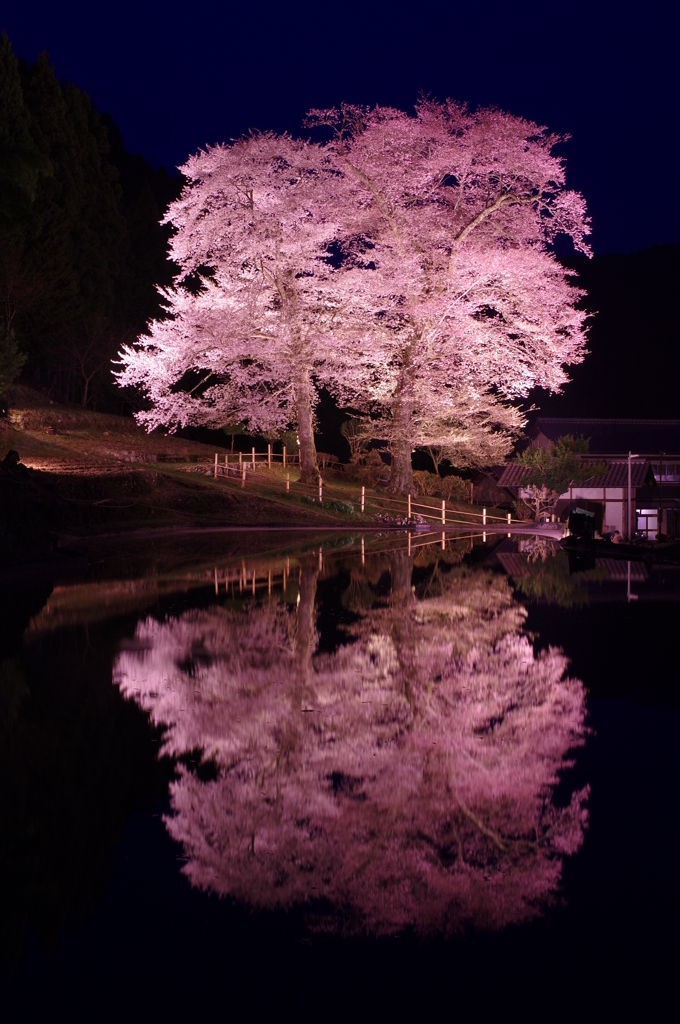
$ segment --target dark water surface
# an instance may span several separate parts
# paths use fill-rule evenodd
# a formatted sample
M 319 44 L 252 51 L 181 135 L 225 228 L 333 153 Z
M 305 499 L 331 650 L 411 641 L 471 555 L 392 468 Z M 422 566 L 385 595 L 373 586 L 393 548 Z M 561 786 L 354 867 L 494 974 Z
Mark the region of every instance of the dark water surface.
M 207 1009 L 237 1016 L 294 1009 L 317 1016 L 350 1010 L 402 1016 L 434 1009 L 447 1017 L 484 1018 L 511 1008 L 559 1018 L 614 1008 L 648 1010 L 671 995 L 678 959 L 680 723 L 678 672 L 680 577 L 677 570 L 609 560 L 576 566 L 553 544 L 518 538 L 434 536 L 195 533 L 92 544 L 82 578 L 6 589 L 3 596 L 0 673 L 0 997 L 12 1020 L 67 1011 L 76 1018 L 184 1016 Z

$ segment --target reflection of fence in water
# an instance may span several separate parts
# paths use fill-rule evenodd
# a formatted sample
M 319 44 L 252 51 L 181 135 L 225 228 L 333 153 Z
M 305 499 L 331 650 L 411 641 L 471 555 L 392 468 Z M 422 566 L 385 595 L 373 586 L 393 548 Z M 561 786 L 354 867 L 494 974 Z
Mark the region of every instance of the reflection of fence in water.
M 269 596 L 280 584 L 284 595 L 291 578 L 290 558 L 286 558 L 286 563 L 278 572 L 269 565 L 266 571 L 258 576 L 256 566 L 248 569 L 244 559 L 238 569 L 227 569 L 219 570 L 214 567 L 214 579 L 215 595 L 219 594 L 221 585 L 225 590 L 228 595 L 230 585 L 232 589 L 232 597 L 236 597 L 236 584 L 239 594 L 248 593 L 255 597 L 257 590 L 267 588 Z M 319 570 L 322 570 L 322 551 L 319 547 Z M 298 566 L 298 583 L 301 577 L 301 570 Z
M 213 575 L 215 593 L 219 594 L 222 587 L 227 595 L 231 586 L 232 597 L 236 597 L 236 586 L 239 594 L 255 596 L 257 592 L 266 589 L 269 596 L 280 586 L 283 594 L 292 580 L 300 582 L 302 570 L 299 564 L 291 570 L 290 557 L 286 557 L 286 566 L 280 567 L 267 564 L 265 568 L 255 565 L 248 566 L 244 558 L 238 567 L 214 568 Z M 456 534 L 455 538 L 447 537 L 445 531 L 414 535 L 409 531 L 405 531 L 405 543 L 379 547 L 371 546 L 367 552 L 371 556 L 403 552 L 410 556 L 418 549 L 435 545 L 445 551 L 447 543 L 459 545 L 463 542 L 469 541 L 471 549 L 476 539 L 480 539 L 486 544 L 486 532 L 474 532 L 467 535 Z M 323 546 L 319 545 L 318 549 L 307 553 L 317 564 L 318 572 L 322 573 L 325 566 Z M 360 545 L 356 552 L 360 557 L 363 566 L 367 554 L 365 540 L 362 535 Z M 343 548 L 339 554 L 346 558 L 349 549 Z M 326 553 L 326 559 L 333 554 L 332 550 Z

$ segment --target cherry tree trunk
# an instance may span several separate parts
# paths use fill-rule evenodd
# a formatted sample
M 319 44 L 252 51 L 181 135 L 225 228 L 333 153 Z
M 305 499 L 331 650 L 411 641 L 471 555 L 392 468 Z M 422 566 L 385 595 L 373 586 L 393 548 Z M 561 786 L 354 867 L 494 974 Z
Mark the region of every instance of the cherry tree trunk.
M 299 598 L 296 611 L 297 621 L 294 663 L 294 683 L 293 706 L 299 711 L 308 693 L 310 682 L 313 677 L 311 661 L 316 643 L 316 627 L 315 606 L 316 588 L 318 572 L 315 565 L 308 561 L 303 561 L 300 568 Z
M 391 493 L 405 495 L 414 493 L 414 487 L 412 463 L 411 428 L 411 402 L 404 398 L 397 398 L 392 411 L 391 466 L 390 478 L 388 488 Z
M 316 482 L 319 476 L 317 462 L 313 428 L 313 413 L 311 400 L 312 390 L 308 379 L 305 375 L 296 386 L 295 402 L 297 421 L 297 430 L 299 443 L 300 479 L 304 482 L 311 483 Z
M 400 667 L 403 693 L 414 710 L 413 689 L 419 674 L 419 670 L 416 657 L 416 644 L 413 625 L 413 598 L 411 585 L 413 566 L 413 557 L 403 550 L 391 552 L 388 556 L 391 580 L 391 634 Z

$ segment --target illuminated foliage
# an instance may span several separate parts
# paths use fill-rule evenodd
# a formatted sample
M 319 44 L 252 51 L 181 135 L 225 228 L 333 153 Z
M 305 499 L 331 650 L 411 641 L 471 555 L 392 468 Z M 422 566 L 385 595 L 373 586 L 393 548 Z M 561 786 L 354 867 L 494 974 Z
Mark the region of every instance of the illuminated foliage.
M 568 236 L 577 250 L 588 254 L 589 224 L 582 195 L 566 189 L 563 161 L 551 153 L 562 138 L 535 124 L 494 109 L 469 112 L 462 104 L 420 101 L 413 118 L 395 109 L 350 107 L 310 112 L 308 124 L 330 126 L 336 134 L 329 147 L 341 167 L 363 184 L 367 223 L 360 245 L 370 244 L 371 271 L 361 274 L 361 300 L 374 314 L 367 343 L 380 363 L 393 368 L 396 382 L 391 398 L 392 490 L 412 491 L 411 448 L 417 445 L 449 444 L 455 464 L 491 461 L 508 453 L 508 439 L 522 424 L 517 412 L 504 407 L 502 400 L 517 398 L 536 385 L 555 392 L 568 380 L 564 365 L 582 360 L 584 315 L 574 307 L 583 293 L 569 283 L 568 274 L 551 253 L 557 236 Z
M 413 117 L 392 109 L 310 111 L 308 124 L 334 128 L 332 141 L 319 145 L 264 133 L 199 153 L 181 169 L 190 183 L 165 219 L 174 230 L 171 255 L 181 269 L 174 289 L 164 293 L 171 318 L 151 324 L 150 335 L 124 350 L 121 383 L 142 386 L 152 407 L 138 418 L 149 427 L 244 420 L 252 430 L 280 430 L 292 422 L 298 430 L 303 476 L 314 476 L 313 410 L 317 384 L 324 384 L 343 406 L 384 418 L 375 436 L 388 436 L 392 453 L 391 490 L 412 492 L 411 450 L 420 445 L 440 448 L 453 465 L 475 465 L 504 459 L 524 420 L 510 403 L 536 385 L 555 391 L 568 380 L 564 365 L 582 360 L 584 314 L 574 308 L 581 295 L 550 250 L 558 235 L 569 235 L 578 251 L 587 252 L 588 221 L 582 196 L 565 189 L 563 161 L 550 153 L 561 138 L 530 122 L 491 109 L 471 114 L 464 106 L 421 101 Z
M 252 431 L 281 431 L 292 423 L 297 428 L 303 477 L 309 479 L 317 475 L 313 431 L 316 390 L 314 379 L 334 377 L 335 322 L 345 323 L 344 342 L 357 341 L 342 308 L 349 295 L 338 279 L 347 275 L 329 256 L 341 228 L 346 231 L 357 208 L 355 183 L 339 172 L 322 147 L 264 133 L 227 146 L 211 148 L 190 159 L 181 170 L 190 183 L 165 217 L 175 230 L 171 245 L 171 257 L 182 269 L 175 290 L 164 292 L 171 318 L 152 323 L 150 337 L 140 337 L 137 347 L 124 349 L 121 383 L 141 385 L 153 406 L 137 418 L 149 427 L 194 424 L 222 426 L 227 422 L 244 421 Z M 363 356 L 355 343 L 352 360 L 354 378 L 362 378 Z

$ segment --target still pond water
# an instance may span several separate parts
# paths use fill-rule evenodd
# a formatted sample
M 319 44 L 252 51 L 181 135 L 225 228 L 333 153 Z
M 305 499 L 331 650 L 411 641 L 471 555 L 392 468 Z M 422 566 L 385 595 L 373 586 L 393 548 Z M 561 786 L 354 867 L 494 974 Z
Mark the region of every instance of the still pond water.
M 480 1015 L 515 1004 L 554 1015 L 602 1003 L 649 1006 L 670 993 L 678 954 L 679 643 L 680 569 L 602 559 L 579 565 L 550 541 L 504 535 L 469 538 L 370 533 L 363 535 L 213 532 L 99 543 L 71 568 L 71 580 L 11 579 L 5 583 L 0 678 L 0 995 L 13 1016 L 29 1018 L 66 1006 L 76 1017 L 187 1013 L 209 1007 L 232 1012 L 289 1006 L 326 1013 L 351 1007 L 409 1012 L 431 1007 Z

